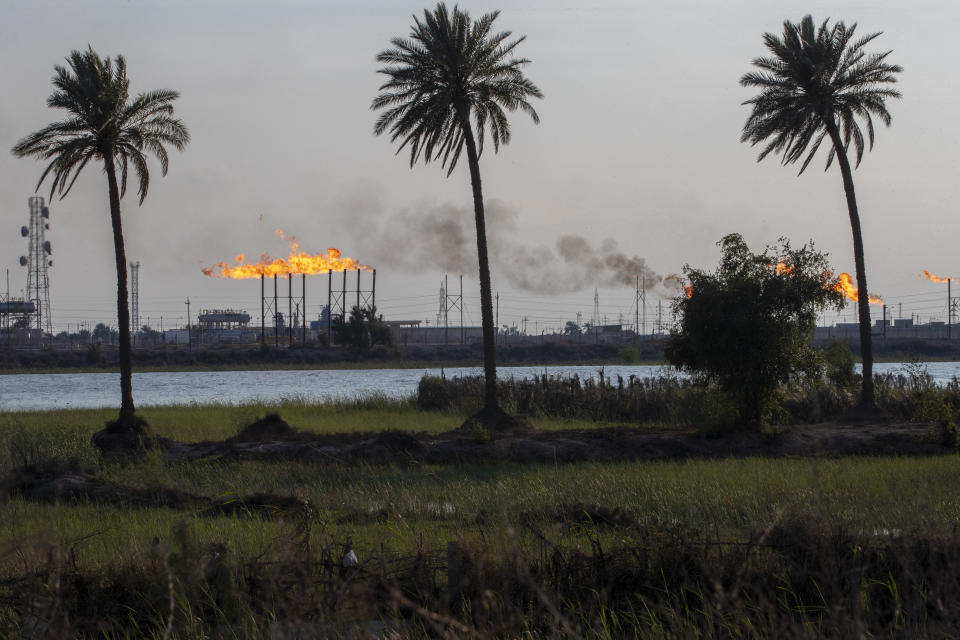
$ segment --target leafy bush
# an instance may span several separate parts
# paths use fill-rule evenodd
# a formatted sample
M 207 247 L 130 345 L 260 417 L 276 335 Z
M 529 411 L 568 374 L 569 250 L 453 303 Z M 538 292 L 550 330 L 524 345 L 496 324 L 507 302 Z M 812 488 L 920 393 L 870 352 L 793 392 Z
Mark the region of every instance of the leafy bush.
M 956 447 L 958 442 L 958 434 L 955 410 L 947 398 L 941 393 L 928 393 L 921 402 L 918 416 L 921 420 L 930 424 L 931 432 L 935 440 L 945 446 Z
M 756 426 L 768 422 L 776 403 L 775 390 L 800 374 L 810 375 L 817 372 L 820 360 L 810 345 L 818 312 L 830 307 L 842 308 L 843 298 L 833 285 L 825 255 L 814 250 L 812 244 L 794 250 L 786 239 L 758 254 L 752 253 L 740 235 L 730 233 L 719 242 L 722 254 L 717 270 L 711 273 L 685 266 L 684 272 L 689 284 L 686 295 L 676 299 L 672 306 L 678 319 L 665 348 L 666 359 L 673 365 L 717 383 L 737 406 L 742 424 Z
M 826 374 L 828 379 L 839 388 L 849 390 L 853 385 L 855 374 L 855 361 L 854 356 L 847 341 L 832 338 L 823 351 L 824 358 L 826 365 Z
M 438 376 L 424 375 L 418 384 L 417 399 L 418 406 L 422 409 L 428 411 L 434 411 L 445 410 L 449 408 L 451 399 L 448 387 L 445 383 L 444 379 Z

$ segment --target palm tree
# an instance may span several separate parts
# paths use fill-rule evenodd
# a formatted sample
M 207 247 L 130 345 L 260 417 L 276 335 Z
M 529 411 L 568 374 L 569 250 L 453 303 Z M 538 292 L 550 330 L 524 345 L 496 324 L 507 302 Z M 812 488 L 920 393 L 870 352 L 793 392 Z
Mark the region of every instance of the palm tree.
M 143 202 L 148 192 L 149 176 L 146 154 L 152 154 L 159 160 L 163 176 L 167 174 L 168 160 L 165 143 L 181 151 L 189 141 L 189 133 L 181 121 L 173 117 L 173 101 L 180 95 L 174 90 L 159 90 L 142 93 L 130 101 L 126 64 L 123 56 L 102 59 L 91 47 L 85 51 L 73 50 L 67 60 L 69 68 L 56 65 L 52 82 L 56 90 L 47 99 L 47 106 L 66 110 L 69 116 L 25 137 L 13 147 L 12 152 L 19 157 L 33 156 L 48 162 L 37 184 L 38 190 L 47 177 L 51 177 L 51 199 L 57 191 L 63 199 L 90 160 L 102 160 L 107 179 L 117 274 L 117 303 L 121 384 L 121 406 L 118 420 L 113 425 L 113 431 L 137 432 L 144 423 L 135 416 L 131 381 L 132 375 L 130 322 L 129 316 L 126 262 L 121 222 L 120 200 L 126 192 L 128 170 L 131 166 L 139 180 L 139 203 Z
M 881 33 L 874 33 L 853 41 L 856 24 L 847 27 L 841 20 L 829 28 L 826 20 L 817 28 L 809 14 L 798 25 L 785 20 L 782 37 L 769 33 L 764 34 L 764 43 L 772 55 L 751 62 L 760 69 L 746 74 L 739 80 L 742 86 L 759 88 L 760 93 L 742 104 L 752 105 L 752 111 L 743 128 L 741 141 L 753 145 L 766 142 L 758 161 L 772 152 L 782 155 L 782 164 L 791 164 L 804 157 L 799 173 L 803 173 L 826 137 L 831 140 L 825 170 L 829 169 L 835 156 L 840 167 L 853 236 L 857 286 L 859 291 L 859 322 L 863 368 L 863 386 L 860 404 L 862 409 L 875 409 L 872 367 L 873 362 L 870 313 L 861 228 L 850 164 L 847 154 L 852 142 L 856 155 L 856 167 L 860 164 L 864 149 L 864 137 L 861 125 L 865 123 L 870 150 L 874 142 L 874 117 L 889 126 L 891 117 L 886 107 L 886 99 L 901 97 L 891 86 L 902 68 L 885 61 L 891 52 L 868 53 L 863 49 Z
M 510 41 L 511 31 L 492 32 L 492 25 L 500 12 L 492 12 L 473 22 L 467 12 L 439 3 L 433 11 L 425 10 L 422 21 L 414 16 L 410 37 L 391 39 L 393 47 L 378 54 L 376 60 L 387 65 L 378 71 L 388 77 L 371 104 L 373 110 L 383 109 L 374 127 L 375 135 L 390 131 L 392 142 L 400 142 L 397 153 L 409 146 L 411 168 L 421 157 L 425 163 L 438 159 L 451 175 L 465 146 L 470 171 L 476 224 L 480 282 L 485 384 L 484 407 L 478 417 L 494 420 L 503 415 L 497 404 L 495 355 L 495 340 L 491 282 L 486 241 L 484 208 L 478 159 L 483 151 L 485 136 L 489 135 L 496 151 L 510 140 L 510 126 L 504 111 L 524 110 L 536 123 L 540 119 L 528 99 L 542 97 L 542 93 L 521 71 L 530 60 L 512 57 L 514 50 L 526 37 Z

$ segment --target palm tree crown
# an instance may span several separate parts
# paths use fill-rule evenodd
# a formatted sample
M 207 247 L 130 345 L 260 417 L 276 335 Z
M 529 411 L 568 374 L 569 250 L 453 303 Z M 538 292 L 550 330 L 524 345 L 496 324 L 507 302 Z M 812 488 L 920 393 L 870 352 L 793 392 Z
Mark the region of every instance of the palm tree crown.
M 13 147 L 13 153 L 19 157 L 32 156 L 49 161 L 37 184 L 37 189 L 48 176 L 52 177 L 51 197 L 58 191 L 61 198 L 67 195 L 82 170 L 92 158 L 115 164 L 120 174 L 120 196 L 125 195 L 129 165 L 133 167 L 139 180 L 139 201 L 143 202 L 149 188 L 149 173 L 145 153 L 153 154 L 160 162 L 162 174 L 166 175 L 169 166 L 165 143 L 181 151 L 189 141 L 189 133 L 181 121 L 173 117 L 173 101 L 179 97 L 178 91 L 159 90 L 143 93 L 130 101 L 125 58 L 119 54 L 113 62 L 109 57 L 102 58 L 91 48 L 84 52 L 74 50 L 67 60 L 69 68 L 56 65 L 53 81 L 56 91 L 47 98 L 48 107 L 68 110 L 70 118 L 52 124 L 24 138 Z
M 492 33 L 492 24 L 500 12 L 492 12 L 475 21 L 455 6 L 451 13 L 442 2 L 433 11 L 425 10 L 422 21 L 415 16 L 410 37 L 391 39 L 393 47 L 377 54 L 377 61 L 388 65 L 378 71 L 389 77 L 372 103 L 371 109 L 385 109 L 378 119 L 374 131 L 378 135 L 390 130 L 392 142 L 401 141 L 397 152 L 409 145 L 411 166 L 423 157 L 424 161 L 438 160 L 452 172 L 462 151 L 465 140 L 464 129 L 472 114 L 477 132 L 478 155 L 482 153 L 485 137 L 488 133 L 496 149 L 510 141 L 510 125 L 503 110 L 523 109 L 537 123 L 540 119 L 528 100 L 532 97 L 543 98 L 540 90 L 522 74 L 521 68 L 530 60 L 511 57 L 515 48 L 525 37 L 509 41 L 511 31 Z
M 746 74 L 739 80 L 743 86 L 760 88 L 760 94 L 742 103 L 752 106 L 752 112 L 744 126 L 741 141 L 754 145 L 768 140 L 757 160 L 762 159 L 772 152 L 782 155 L 784 165 L 794 163 L 806 154 L 799 173 L 806 169 L 831 127 L 835 125 L 841 134 L 845 150 L 852 142 L 856 151 L 856 164 L 861 163 L 864 147 L 864 137 L 859 120 L 865 123 L 870 149 L 874 141 L 874 116 L 888 126 L 892 120 L 885 104 L 886 98 L 899 98 L 900 94 L 887 85 L 897 82 L 894 74 L 903 71 L 900 66 L 887 63 L 886 58 L 892 52 L 866 53 L 863 48 L 881 33 L 874 33 L 853 41 L 856 24 L 847 27 L 841 20 L 829 28 L 825 20 L 818 29 L 809 14 L 798 24 L 785 21 L 782 38 L 767 32 L 762 39 L 773 56 L 754 59 L 752 64 L 760 69 Z M 831 145 L 825 168 L 830 167 L 837 150 Z

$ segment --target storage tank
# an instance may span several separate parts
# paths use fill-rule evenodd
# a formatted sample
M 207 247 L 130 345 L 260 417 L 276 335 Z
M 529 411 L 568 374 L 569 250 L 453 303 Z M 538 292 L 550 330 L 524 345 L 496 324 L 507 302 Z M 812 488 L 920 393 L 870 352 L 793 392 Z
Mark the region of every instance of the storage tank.
M 11 301 L 9 302 L 0 302 L 0 314 L 30 314 L 35 312 L 35 304 L 31 301 Z

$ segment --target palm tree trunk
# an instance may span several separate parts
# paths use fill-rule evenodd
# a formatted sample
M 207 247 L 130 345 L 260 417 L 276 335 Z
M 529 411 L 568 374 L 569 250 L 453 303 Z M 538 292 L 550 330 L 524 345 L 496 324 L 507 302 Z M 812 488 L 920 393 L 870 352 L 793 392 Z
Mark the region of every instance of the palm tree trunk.
M 117 308 L 118 318 L 119 360 L 121 380 L 121 405 L 118 423 L 121 427 L 131 428 L 135 427 L 135 411 L 132 390 L 132 361 L 130 319 L 129 315 L 126 261 L 121 220 L 120 199 L 113 158 L 110 154 L 105 154 L 104 158 L 109 190 L 110 211 L 114 242 L 117 277 Z
M 838 127 L 833 119 L 829 118 L 826 123 L 827 129 L 833 143 L 843 180 L 853 237 L 855 266 L 859 302 L 858 309 L 863 378 L 860 408 L 876 409 L 874 393 L 873 369 L 872 332 L 862 236 L 860 222 L 851 169 Z
M 490 415 L 499 411 L 497 397 L 495 351 L 495 334 L 492 298 L 492 290 L 486 239 L 484 210 L 477 150 L 468 115 L 462 114 L 460 118 L 465 140 L 473 194 L 477 239 L 481 301 L 484 373 L 485 377 L 484 412 Z

